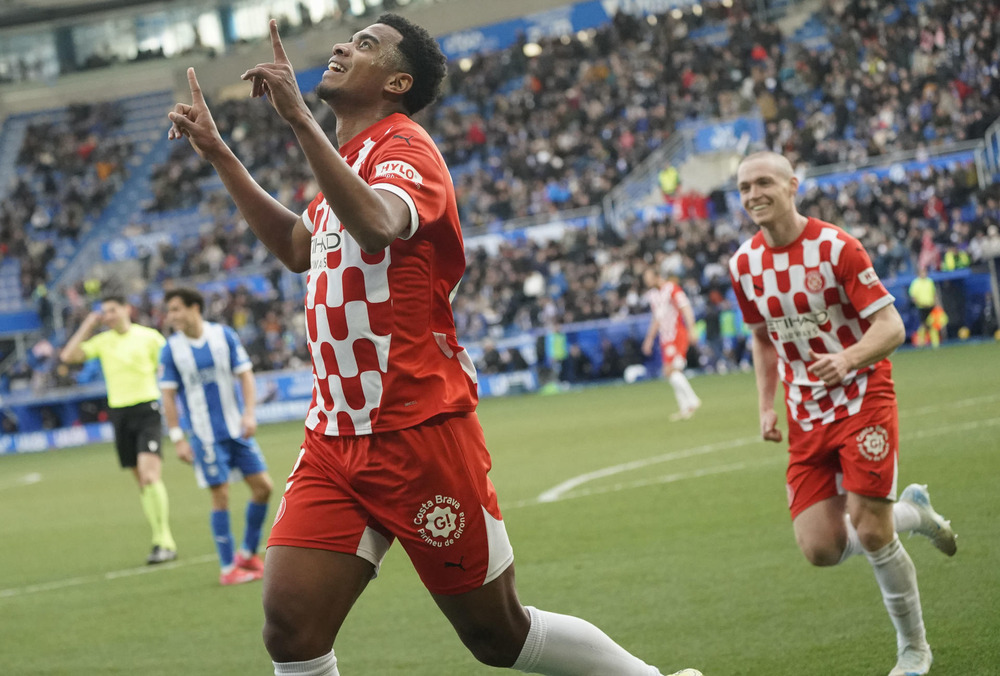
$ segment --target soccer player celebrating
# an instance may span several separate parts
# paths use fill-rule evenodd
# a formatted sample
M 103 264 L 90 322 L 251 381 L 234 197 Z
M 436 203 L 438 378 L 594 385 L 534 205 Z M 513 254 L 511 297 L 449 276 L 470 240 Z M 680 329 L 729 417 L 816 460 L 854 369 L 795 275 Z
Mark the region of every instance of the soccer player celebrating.
M 836 226 L 799 214 L 793 202 L 799 183 L 787 158 L 769 151 L 747 156 L 738 167 L 737 178 L 742 205 L 761 230 L 729 260 L 732 283 L 746 322 L 750 327 L 759 401 L 760 431 L 764 440 L 781 442 L 774 402 L 779 376 L 785 385 L 789 435 L 788 496 L 796 539 L 803 554 L 815 566 L 832 566 L 862 552 L 869 560 L 897 635 L 897 663 L 889 676 L 919 675 L 928 673 L 933 658 L 926 638 L 914 566 L 897 535 L 897 531 L 917 532 L 930 538 L 934 545 L 950 556 L 956 552 L 955 537 L 948 522 L 932 509 L 925 486 L 909 485 L 896 503 L 898 436 L 897 408 L 888 357 L 905 338 L 904 324 L 859 242 Z
M 272 487 L 264 459 L 254 436 L 257 425 L 255 415 L 255 383 L 249 358 L 235 331 L 230 327 L 203 320 L 204 297 L 196 289 L 174 288 L 165 293 L 166 320 L 176 331 L 168 339 L 160 357 L 164 415 L 170 438 L 180 459 L 194 465 L 199 485 L 210 487 L 212 507 L 210 523 L 221 565 L 220 580 L 221 585 L 233 585 L 260 579 L 263 573 L 263 562 L 256 553 Z M 228 481 L 231 469 L 238 469 L 251 490 L 251 497 L 246 507 L 243 545 L 235 552 L 230 524 Z M 183 403 L 190 425 L 190 441 L 179 424 L 178 396 Z
M 142 508 L 152 530 L 152 550 L 147 558 L 147 564 L 157 564 L 177 559 L 177 548 L 169 524 L 169 502 L 166 488 L 161 479 L 162 463 L 161 446 L 162 424 L 156 375 L 160 351 L 165 342 L 163 336 L 155 329 L 133 323 L 130 315 L 131 307 L 123 295 L 107 294 L 101 299 L 101 311 L 89 314 L 61 351 L 60 360 L 73 364 L 98 357 L 106 381 L 109 416 L 114 427 L 115 443 L 121 467 L 131 469 L 139 485 Z M 88 338 L 101 321 L 110 329 Z
M 388 13 L 344 43 L 336 44 L 317 92 L 336 114 L 338 153 L 303 101 L 273 20 L 270 29 L 275 61 L 247 70 L 253 96 L 265 96 L 293 130 L 321 190 L 301 216 L 287 210 L 257 184 L 220 137 L 192 70 L 188 71 L 193 101 L 170 112 L 170 138 L 187 137 L 198 153 L 211 162 L 252 230 L 289 269 L 308 273 L 305 308 L 314 377 L 313 400 L 305 422 L 305 440 L 288 481 L 269 540 L 264 575 L 265 642 L 277 674 L 339 674 L 332 645 L 350 609 L 377 571 L 392 541 L 398 538 L 432 597 L 475 657 L 486 664 L 540 674 L 660 674 L 586 621 L 522 606 L 516 593 L 512 550 L 488 473 L 491 462 L 476 413 L 476 374 L 469 355 L 457 342 L 450 301 L 466 265 L 454 189 L 442 156 L 427 132 L 410 118 L 434 99 L 447 67 L 437 44 L 424 29 Z
M 667 378 L 673 388 L 680 411 L 671 416 L 671 420 L 689 419 L 702 403 L 684 373 L 686 365 L 690 331 L 694 330 L 695 318 L 688 297 L 677 283 L 664 279 L 652 266 L 644 271 L 643 279 L 647 289 L 645 296 L 651 310 L 651 320 L 642 347 L 643 353 L 648 356 L 652 354 L 654 340 L 658 333 L 661 352 L 663 377 Z

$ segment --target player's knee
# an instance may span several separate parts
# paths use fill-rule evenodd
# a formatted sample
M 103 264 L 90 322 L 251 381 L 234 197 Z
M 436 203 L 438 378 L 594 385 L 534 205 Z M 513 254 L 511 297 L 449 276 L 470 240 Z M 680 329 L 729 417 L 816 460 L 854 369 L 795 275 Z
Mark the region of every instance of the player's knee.
M 268 502 L 272 493 L 273 487 L 273 483 L 268 475 L 263 475 L 252 489 L 252 500 L 258 504 L 262 504 Z
M 869 552 L 873 552 L 879 550 L 889 543 L 892 539 L 894 532 L 891 528 L 874 527 L 872 528 L 864 528 L 858 529 L 858 537 L 863 549 Z
M 328 651 L 329 645 L 325 650 L 309 634 L 298 627 L 288 618 L 272 610 L 265 613 L 265 622 L 262 632 L 263 642 L 272 660 L 278 662 L 304 661 Z
M 478 661 L 488 666 L 500 668 L 508 668 L 515 663 L 522 647 L 504 632 L 500 631 L 498 627 L 479 627 L 459 630 L 460 639 Z
M 821 567 L 825 567 L 837 565 L 841 560 L 843 553 L 843 547 L 839 548 L 827 543 L 811 543 L 799 542 L 800 549 L 809 563 L 815 566 Z

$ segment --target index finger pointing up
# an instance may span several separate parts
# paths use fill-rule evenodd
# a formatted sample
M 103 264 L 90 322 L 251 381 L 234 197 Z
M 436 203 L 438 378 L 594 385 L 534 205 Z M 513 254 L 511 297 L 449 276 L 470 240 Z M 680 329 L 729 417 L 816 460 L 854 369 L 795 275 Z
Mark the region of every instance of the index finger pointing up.
M 187 76 L 192 96 L 192 103 L 204 103 L 204 98 L 193 67 L 189 67 L 187 70 Z
M 272 44 L 274 58 L 274 62 L 285 64 L 289 63 L 279 36 L 277 24 L 276 20 L 271 19 L 269 23 L 271 40 Z

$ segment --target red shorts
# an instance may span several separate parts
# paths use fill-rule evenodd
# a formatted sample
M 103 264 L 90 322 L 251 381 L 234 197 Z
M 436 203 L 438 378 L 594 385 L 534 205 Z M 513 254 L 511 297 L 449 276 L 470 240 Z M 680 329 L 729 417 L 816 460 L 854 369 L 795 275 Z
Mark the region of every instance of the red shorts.
M 332 437 L 306 430 L 306 437 L 298 460 L 289 477 L 267 544 L 331 550 L 356 555 L 371 562 L 377 571 L 392 541 L 398 538 L 428 590 L 436 594 L 456 594 L 476 589 L 498 577 L 513 561 L 513 553 L 505 530 L 493 485 L 487 475 L 492 465 L 476 413 L 441 415 L 412 428 L 364 436 Z
M 662 360 L 663 366 L 669 366 L 677 370 L 682 370 L 686 368 L 687 364 L 687 355 L 689 344 L 688 337 L 686 332 L 678 331 L 674 340 L 660 343 Z
M 898 438 L 898 418 L 896 404 L 890 404 L 866 410 L 826 425 L 819 425 L 806 432 L 793 420 L 789 419 L 789 463 L 786 476 L 790 511 L 793 519 L 807 507 L 844 492 L 850 492 L 869 497 L 895 499 L 897 482 Z

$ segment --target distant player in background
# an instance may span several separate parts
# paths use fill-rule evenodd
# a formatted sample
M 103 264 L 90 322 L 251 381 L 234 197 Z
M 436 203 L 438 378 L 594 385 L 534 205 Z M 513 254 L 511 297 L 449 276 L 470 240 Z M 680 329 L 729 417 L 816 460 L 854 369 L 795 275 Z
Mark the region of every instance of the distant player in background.
M 799 183 L 786 157 L 766 151 L 745 157 L 738 170 L 737 181 L 742 204 L 760 231 L 730 258 L 733 288 L 752 336 L 762 438 L 781 442 L 774 402 L 779 377 L 785 384 L 789 432 L 788 498 L 798 545 L 808 560 L 816 566 L 834 566 L 857 554 L 864 554 L 872 566 L 897 635 L 897 662 L 889 676 L 926 675 L 933 658 L 926 638 L 914 565 L 896 534 L 907 530 L 927 536 L 937 548 L 950 556 L 957 550 L 951 525 L 932 509 L 925 486 L 910 484 L 895 504 L 898 472 L 898 416 L 889 356 L 906 337 L 902 321 L 861 243 L 836 226 L 799 214 L 793 202 Z M 830 665 L 803 667 L 803 671 L 831 671 Z
M 428 133 L 410 117 L 432 101 L 446 72 L 446 59 L 427 31 L 392 13 L 335 46 L 317 92 L 336 114 L 336 149 L 304 103 L 274 20 L 270 24 L 274 62 L 253 67 L 243 75 L 291 127 L 321 190 L 302 215 L 291 212 L 261 188 L 222 140 L 192 70 L 188 71 L 193 104 L 178 104 L 170 115 L 170 138 L 185 138 L 214 166 L 249 226 L 291 271 L 308 272 L 305 312 L 313 370 L 313 400 L 305 421 L 305 438 L 271 529 L 264 577 L 265 643 L 277 674 L 338 675 L 335 639 L 354 604 L 378 572 L 391 543 L 398 539 L 433 599 L 472 654 L 484 664 L 532 673 L 559 675 L 656 676 L 661 672 L 625 650 L 595 626 L 581 619 L 523 606 L 515 588 L 514 557 L 489 473 L 492 463 L 476 413 L 476 373 L 469 354 L 458 344 L 450 300 L 465 270 L 464 244 L 454 189 L 446 164 Z
M 194 464 L 198 485 L 210 487 L 212 506 L 210 525 L 221 564 L 220 581 L 221 585 L 233 585 L 260 579 L 263 574 L 263 562 L 257 554 L 263 522 L 272 488 L 264 459 L 254 436 L 257 425 L 255 414 L 256 389 L 250 360 L 235 331 L 229 327 L 203 320 L 204 297 L 196 289 L 177 288 L 165 292 L 166 322 L 175 330 L 162 351 L 160 384 L 169 436 L 180 459 Z M 241 473 L 252 493 L 246 507 L 243 545 L 236 551 L 230 523 L 228 482 L 233 469 Z M 177 402 L 178 396 L 183 403 L 189 423 L 190 440 L 181 428 Z
M 689 336 L 695 325 L 695 318 L 688 298 L 678 283 L 664 279 L 652 266 L 644 271 L 643 278 L 647 290 L 645 296 L 651 310 L 651 320 L 642 347 L 643 353 L 648 356 L 652 354 L 654 340 L 658 334 L 662 360 L 662 376 L 668 379 L 674 391 L 679 410 L 670 416 L 671 420 L 689 419 L 701 405 L 701 400 L 695 393 L 684 373 L 690 341 Z
M 918 270 L 918 274 L 911 282 L 908 288 L 908 294 L 913 304 L 917 308 L 919 315 L 919 326 L 914 340 L 918 346 L 925 346 L 929 341 L 932 347 L 937 348 L 940 343 L 940 333 L 932 315 L 933 312 L 938 305 L 938 294 L 935 282 L 929 277 L 927 267 L 921 265 Z
M 163 336 L 154 329 L 133 323 L 130 315 L 131 307 L 122 295 L 105 295 L 101 301 L 101 311 L 90 313 L 60 352 L 62 362 L 76 364 L 98 357 L 106 381 L 109 415 L 114 427 L 116 447 L 121 467 L 131 469 L 139 484 L 142 507 L 152 531 L 152 550 L 146 560 L 149 565 L 174 560 L 177 556 L 177 548 L 169 526 L 169 503 L 166 489 L 161 479 L 162 461 L 162 423 L 159 404 L 160 394 L 156 378 L 160 351 L 165 342 Z M 87 339 L 101 321 L 110 329 Z

